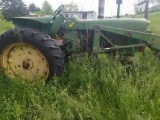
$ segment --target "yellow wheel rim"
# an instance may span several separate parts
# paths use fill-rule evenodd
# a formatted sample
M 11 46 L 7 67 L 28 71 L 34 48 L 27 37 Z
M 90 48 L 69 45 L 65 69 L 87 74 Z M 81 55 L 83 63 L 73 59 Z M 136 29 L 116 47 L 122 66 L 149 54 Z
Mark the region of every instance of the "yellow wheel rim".
M 8 47 L 4 49 L 1 55 L 1 65 L 4 69 L 5 67 L 5 75 L 6 73 L 9 77 L 13 78 L 16 76 L 17 76 L 24 79 L 31 80 L 32 80 L 36 78 L 41 79 L 47 79 L 49 74 L 49 65 L 46 58 L 45 57 L 38 49 L 31 45 L 24 43 L 15 43 L 8 46 Z

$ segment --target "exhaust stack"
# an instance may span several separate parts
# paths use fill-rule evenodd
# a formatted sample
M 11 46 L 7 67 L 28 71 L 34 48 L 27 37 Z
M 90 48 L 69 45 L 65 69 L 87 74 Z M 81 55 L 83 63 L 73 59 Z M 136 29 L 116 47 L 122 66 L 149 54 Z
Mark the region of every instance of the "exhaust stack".
M 104 12 L 105 0 L 99 0 L 98 13 L 98 18 L 104 18 Z
M 122 0 L 117 0 L 116 3 L 117 5 L 118 3 L 117 12 L 117 18 L 120 18 L 120 5 L 122 4 Z

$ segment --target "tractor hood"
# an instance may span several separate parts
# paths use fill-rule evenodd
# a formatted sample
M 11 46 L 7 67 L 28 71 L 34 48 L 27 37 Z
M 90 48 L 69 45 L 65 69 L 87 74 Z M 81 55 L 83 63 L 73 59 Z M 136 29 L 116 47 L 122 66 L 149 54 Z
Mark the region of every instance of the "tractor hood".
M 50 23 L 53 19 L 53 17 L 51 16 L 47 16 L 43 17 L 16 17 L 12 18 L 12 20 L 15 25 L 15 26 L 26 27 L 27 27 L 40 30 L 41 31 L 45 32 L 45 28 L 47 25 L 48 27 Z
M 115 18 L 97 19 L 93 19 L 81 20 L 76 17 L 72 17 L 71 19 L 67 20 L 65 20 L 65 28 L 68 29 L 79 29 L 83 30 L 90 29 L 94 29 L 94 27 L 95 25 L 106 26 L 118 28 L 133 30 L 138 31 L 146 31 L 147 28 L 150 23 L 148 20 L 141 18 L 142 19 L 132 18 Z M 54 16 L 45 16 L 43 17 L 18 17 L 12 18 L 14 24 L 23 27 L 30 27 L 36 29 L 38 29 L 45 32 L 46 27 L 47 28 L 49 29 L 51 27 L 52 21 L 54 24 L 53 17 Z M 57 24 L 56 22 L 55 24 Z
M 52 22 L 53 17 L 51 16 L 45 16 L 43 17 L 16 17 L 12 18 L 12 20 L 14 23 L 25 22 L 33 21 L 45 24 L 50 22 L 51 20 Z
M 150 23 L 148 20 L 141 18 L 142 19 L 132 18 L 112 18 L 102 19 L 86 20 L 80 20 L 76 18 L 74 18 L 74 20 L 76 24 L 73 24 L 73 21 L 67 22 L 65 23 L 68 24 L 69 28 L 74 29 L 72 28 L 79 29 L 91 29 L 91 27 L 97 25 L 106 26 L 118 28 L 128 29 L 138 31 L 145 31 Z

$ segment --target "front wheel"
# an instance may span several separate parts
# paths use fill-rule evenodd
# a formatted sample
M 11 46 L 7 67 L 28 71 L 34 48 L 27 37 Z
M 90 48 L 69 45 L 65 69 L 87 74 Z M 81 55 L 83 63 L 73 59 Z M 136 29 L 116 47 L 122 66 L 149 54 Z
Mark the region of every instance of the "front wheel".
M 49 80 L 54 74 L 58 75 L 62 75 L 63 74 L 64 66 L 64 59 L 60 47 L 56 45 L 53 39 L 52 39 L 47 35 L 41 32 L 36 31 L 32 29 L 27 28 L 25 29 L 15 28 L 14 30 L 10 30 L 6 32 L 0 36 L 0 66 L 4 69 L 4 73 L 10 77 L 12 77 L 12 78 L 16 76 L 23 78 L 23 79 L 32 80 L 36 78 L 41 79 Z

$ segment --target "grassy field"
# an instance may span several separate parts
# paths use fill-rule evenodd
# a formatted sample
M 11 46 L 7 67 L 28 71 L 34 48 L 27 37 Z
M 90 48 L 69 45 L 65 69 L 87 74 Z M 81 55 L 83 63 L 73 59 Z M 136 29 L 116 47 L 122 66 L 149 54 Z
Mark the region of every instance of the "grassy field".
M 10 22 L 8 22 L 4 20 L 2 15 L 0 11 L 0 34 L 4 33 L 5 31 L 10 29 L 14 27 L 12 23 Z
M 160 70 L 159 68 L 160 64 L 160 60 L 156 58 L 150 50 L 146 50 L 144 55 L 138 53 L 135 55 L 134 66 L 128 68 L 121 65 L 119 61 L 113 60 L 112 56 L 106 55 L 99 55 L 98 59 L 93 56 L 89 57 L 86 55 L 75 58 L 74 59 L 70 58 L 70 61 L 66 64 L 65 68 L 65 72 L 63 76 L 59 78 L 55 77 L 47 84 L 42 81 L 37 81 L 30 83 L 26 83 L 22 80 L 17 78 L 13 79 L 8 78 L 2 74 L 0 74 L 0 120 L 160 120 Z M 4 21 L 0 20 L 1 27 L 0 30 L 1 33 L 7 29 L 13 27 L 11 23 L 7 23 Z M 159 32 L 160 29 L 154 28 L 155 32 Z M 158 22 L 157 26 L 160 24 Z

